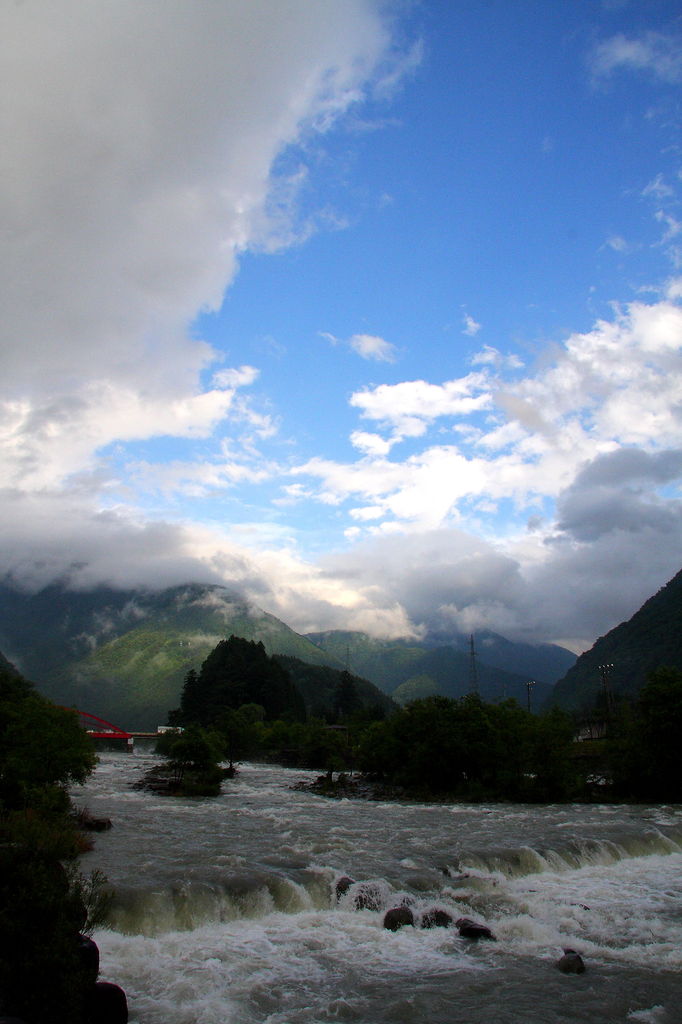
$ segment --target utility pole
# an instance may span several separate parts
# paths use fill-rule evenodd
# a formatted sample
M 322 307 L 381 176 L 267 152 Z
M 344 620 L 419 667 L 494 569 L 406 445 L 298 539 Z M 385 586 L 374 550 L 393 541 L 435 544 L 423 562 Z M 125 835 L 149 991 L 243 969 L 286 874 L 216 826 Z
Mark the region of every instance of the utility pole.
M 599 664 L 599 668 L 605 700 L 606 716 L 610 717 L 613 710 L 613 698 L 610 683 L 610 675 L 614 667 L 613 663 Z
M 530 714 L 531 712 L 531 693 L 533 688 L 536 684 L 534 680 L 530 680 L 526 682 L 527 694 L 527 709 Z
M 479 691 L 475 649 L 474 644 L 474 636 L 472 633 L 470 636 L 470 693 L 478 695 Z

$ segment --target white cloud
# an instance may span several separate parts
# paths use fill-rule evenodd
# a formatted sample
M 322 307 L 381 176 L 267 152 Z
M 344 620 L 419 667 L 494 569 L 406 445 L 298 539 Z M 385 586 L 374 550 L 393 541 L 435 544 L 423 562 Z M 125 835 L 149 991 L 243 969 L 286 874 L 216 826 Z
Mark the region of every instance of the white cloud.
M 126 468 L 130 480 L 135 483 L 137 493 L 159 493 L 171 498 L 181 495 L 198 498 L 245 483 L 261 483 L 275 475 L 273 467 L 252 461 L 216 460 L 196 460 L 184 462 L 176 460 L 156 464 L 140 461 L 129 463 Z
M 608 238 L 606 242 L 607 247 L 618 253 L 625 253 L 629 251 L 630 247 L 626 240 L 621 236 L 615 235 Z
M 78 394 L 55 395 L 32 403 L 28 400 L 0 402 L 0 466 L 6 484 L 27 490 L 38 490 L 65 482 L 72 474 L 95 468 L 98 464 L 95 453 L 114 439 L 121 442 L 166 436 L 181 438 L 208 438 L 227 416 L 252 422 L 255 413 L 235 402 L 235 387 L 216 388 L 202 393 L 174 397 L 103 381 L 84 382 Z M 233 379 L 235 386 L 240 382 L 238 373 Z M 241 378 L 241 383 L 248 383 L 248 375 Z
M 597 45 L 591 55 L 590 63 L 592 72 L 597 78 L 609 76 L 620 69 L 650 72 L 655 77 L 670 83 L 677 83 L 682 77 L 682 48 L 680 38 L 674 35 L 667 35 L 661 32 L 648 31 L 639 36 L 629 37 L 619 33 Z
M 355 334 L 349 340 L 349 344 L 351 348 L 365 359 L 383 362 L 394 362 L 396 358 L 396 351 L 395 346 L 378 336 L 365 334 Z
M 246 365 L 237 368 L 231 368 L 219 371 L 213 374 L 213 381 L 216 386 L 223 388 L 236 388 L 250 385 L 257 380 L 260 371 L 254 367 Z
M 393 442 L 385 439 L 378 434 L 361 431 L 354 431 L 350 437 L 351 442 L 355 448 L 369 455 L 378 456 L 384 456 L 389 453 Z
M 364 359 L 372 361 L 394 363 L 397 357 L 397 350 L 394 345 L 379 336 L 361 333 L 352 335 L 347 342 L 343 342 L 330 332 L 319 332 L 319 335 L 329 341 L 332 345 L 345 344 Z
M 515 353 L 504 354 L 494 347 L 489 345 L 484 345 L 482 349 L 470 358 L 470 363 L 473 365 L 493 366 L 499 369 L 505 368 L 512 369 L 519 369 L 523 367 L 523 362 L 519 356 Z
M 663 180 L 663 174 L 659 174 L 649 182 L 642 192 L 642 196 L 646 198 L 652 197 L 658 200 L 673 198 L 675 193 L 673 188 Z
M 682 500 L 671 496 L 682 477 L 682 310 L 673 300 L 681 292 L 678 280 L 669 282 L 667 299 L 651 304 L 636 302 L 584 333 L 572 335 L 532 372 L 513 382 L 485 375 L 437 385 L 415 382 L 379 387 L 352 397 L 351 403 L 392 431 L 409 415 L 422 425 L 422 450 L 400 461 L 370 454 L 353 465 L 313 459 L 298 471 L 319 479 L 326 495 L 367 504 L 350 505 L 355 547 L 331 563 L 340 580 L 378 582 L 377 603 L 397 601 L 418 627 L 452 623 L 464 628 L 495 628 L 519 637 L 571 636 L 579 646 L 589 646 L 596 634 L 629 616 L 679 568 L 675 554 L 682 549 Z M 458 446 L 434 445 L 427 430 L 460 411 L 460 396 L 475 393 L 485 399 L 481 406 L 490 415 L 495 404 L 499 414 Z M 518 533 L 491 528 L 498 540 L 487 545 L 480 537 L 501 501 L 516 504 Z
M 117 439 L 177 431 L 180 436 L 210 429 L 230 406 L 232 389 L 253 382 L 254 368 L 217 372 L 215 391 L 202 395 L 199 375 L 216 359 L 216 352 L 188 329 L 199 311 L 218 308 L 244 249 L 285 244 L 300 233 L 294 222 L 297 183 L 274 174 L 275 159 L 294 141 L 327 131 L 337 117 L 358 101 L 389 46 L 389 36 L 373 2 L 362 0 L 273 3 L 269 0 L 193 4 L 178 0 L 151 3 L 63 0 L 58 4 L 4 4 L 0 13 L 0 35 L 5 85 L 0 124 L 4 144 L 0 215 L 6 229 L 0 267 L 4 298 L 0 340 L 4 363 L 0 394 L 24 424 L 37 417 L 44 438 L 69 426 L 80 435 L 62 469 L 90 468 L 95 447 Z M 84 409 L 100 411 L 100 423 L 93 424 Z M 29 479 L 36 479 L 28 458 Z
M 393 429 L 397 438 L 417 437 L 423 434 L 430 423 L 443 416 L 455 416 L 462 417 L 490 407 L 489 381 L 483 374 L 475 373 L 462 378 L 448 381 L 441 385 L 434 385 L 422 380 L 408 381 L 393 385 L 383 385 L 353 393 L 350 400 L 351 406 L 360 409 L 362 417 L 377 421 Z
M 475 336 L 480 330 L 482 325 L 469 315 L 465 313 L 463 320 L 464 327 L 462 333 L 471 337 Z

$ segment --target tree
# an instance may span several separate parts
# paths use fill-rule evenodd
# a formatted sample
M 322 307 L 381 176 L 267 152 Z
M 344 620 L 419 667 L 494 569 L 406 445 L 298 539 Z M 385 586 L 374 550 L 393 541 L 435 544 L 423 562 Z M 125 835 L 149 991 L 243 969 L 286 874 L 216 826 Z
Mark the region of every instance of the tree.
M 541 801 L 552 801 L 566 799 L 580 792 L 581 782 L 575 768 L 575 763 L 571 758 L 573 743 L 573 722 L 569 715 L 557 707 L 534 719 L 530 743 L 530 756 L 528 769 L 532 779 L 528 794 L 529 798 Z
M 75 713 L 57 707 L 38 695 L 30 684 L 3 665 L 0 669 L 0 1013 L 18 1016 L 33 1024 L 84 1024 L 86 1018 L 85 993 L 92 980 L 84 970 L 79 953 L 78 936 L 87 921 L 87 910 L 79 892 L 78 875 L 68 875 L 61 862 L 76 855 L 82 847 L 71 814 L 67 786 L 84 780 L 94 766 L 95 757 L 91 742 L 78 723 Z
M 574 776 L 568 755 L 572 738 L 570 719 L 559 711 L 540 719 L 520 707 L 514 700 L 499 705 L 485 704 L 478 695 L 470 694 L 459 700 L 438 696 L 412 702 L 384 722 L 373 724 L 365 733 L 360 745 L 360 768 L 411 790 L 466 798 L 545 799 L 562 798 L 574 790 Z
M 265 717 L 265 709 L 260 705 L 251 703 L 244 705 L 237 709 L 229 708 L 222 712 L 216 723 L 216 728 L 222 737 L 224 742 L 226 756 L 229 762 L 230 771 L 234 771 L 235 761 L 248 757 L 258 750 L 263 738 L 263 731 L 262 724 Z
M 151 770 L 150 775 L 153 779 L 162 779 L 170 781 L 170 792 L 174 795 L 194 795 L 211 796 L 218 795 L 223 774 L 219 764 L 224 758 L 224 746 L 223 739 L 217 731 L 207 731 L 194 723 L 185 728 L 163 734 L 157 742 L 156 751 L 168 759 L 166 767 L 158 767 Z
M 232 635 L 228 640 L 221 641 L 205 660 L 198 675 L 193 669 L 187 675 L 182 693 L 179 713 L 173 713 L 173 724 L 187 724 L 194 722 L 208 727 L 227 709 L 237 709 L 243 705 L 255 703 L 264 708 L 266 721 L 280 717 L 298 720 L 305 720 L 305 707 L 301 697 L 286 671 L 275 659 L 268 657 L 263 644 Z
M 56 706 L 32 691 L 18 701 L 0 700 L 0 800 L 8 807 L 26 807 L 47 790 L 57 787 L 64 791 L 67 785 L 84 782 L 97 761 L 90 739 L 79 725 L 76 713 Z
M 650 800 L 678 802 L 682 796 L 682 742 L 682 672 L 675 668 L 661 667 L 651 673 L 637 700 L 628 708 L 622 708 L 608 744 L 609 755 L 615 790 L 618 795 Z

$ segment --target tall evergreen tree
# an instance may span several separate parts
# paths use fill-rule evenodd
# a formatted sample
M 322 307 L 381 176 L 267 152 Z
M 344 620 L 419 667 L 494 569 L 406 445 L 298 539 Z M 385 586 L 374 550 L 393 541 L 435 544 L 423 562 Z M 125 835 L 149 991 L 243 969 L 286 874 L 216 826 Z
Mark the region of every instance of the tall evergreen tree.
M 257 704 L 263 707 L 266 719 L 287 718 L 294 720 L 305 720 L 305 708 L 303 699 L 284 668 L 274 659 L 268 656 L 262 643 L 251 641 L 233 635 L 227 640 L 221 641 L 202 664 L 199 674 L 192 670 L 187 675 L 181 698 L 180 713 L 174 717 L 174 724 L 198 723 L 203 726 L 211 726 L 225 709 L 236 709 L 246 704 Z

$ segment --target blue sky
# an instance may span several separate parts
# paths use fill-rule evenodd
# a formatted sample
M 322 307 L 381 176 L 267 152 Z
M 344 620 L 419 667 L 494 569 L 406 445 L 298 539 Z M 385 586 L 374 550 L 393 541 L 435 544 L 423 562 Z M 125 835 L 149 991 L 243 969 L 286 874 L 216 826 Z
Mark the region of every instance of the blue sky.
M 196 579 L 225 582 L 300 630 L 350 627 L 384 635 L 419 634 L 433 626 L 564 642 L 579 650 L 627 616 L 681 568 L 682 269 L 681 150 L 682 15 L 668 0 L 413 2 L 302 0 L 119 2 L 28 2 L 3 10 L 4 138 L 11 139 L 1 194 L 5 233 L 3 359 L 0 419 L 6 574 L 32 588 L 65 574 L 80 588 L 100 582 L 156 586 Z

